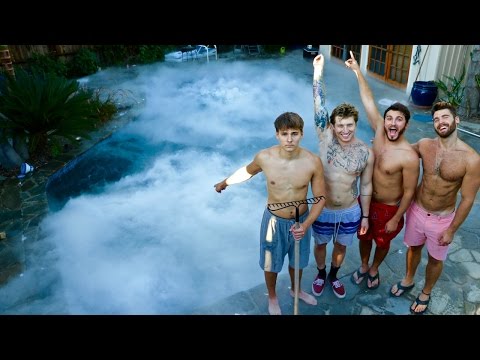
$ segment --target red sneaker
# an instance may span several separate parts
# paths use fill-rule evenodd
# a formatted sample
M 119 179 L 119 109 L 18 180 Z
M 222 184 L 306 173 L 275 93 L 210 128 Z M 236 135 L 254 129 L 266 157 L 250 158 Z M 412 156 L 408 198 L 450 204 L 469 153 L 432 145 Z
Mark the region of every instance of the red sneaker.
M 346 295 L 346 293 L 344 285 L 337 279 L 333 280 L 333 281 L 329 279 L 329 281 L 332 287 L 333 293 L 339 298 L 344 298 Z
M 323 292 L 325 285 L 325 279 L 320 278 L 318 274 L 317 276 L 313 282 L 312 285 L 312 293 L 316 296 L 320 296 Z

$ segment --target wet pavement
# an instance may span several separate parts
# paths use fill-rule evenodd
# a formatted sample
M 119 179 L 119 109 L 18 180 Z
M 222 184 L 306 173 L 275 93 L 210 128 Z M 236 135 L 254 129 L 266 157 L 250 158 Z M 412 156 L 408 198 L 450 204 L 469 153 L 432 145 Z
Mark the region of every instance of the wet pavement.
M 0 230 L 6 232 L 7 238 L 0 241 L 0 289 L 8 284 L 10 280 L 20 276 L 33 260 L 38 249 L 38 224 L 48 211 L 45 189 L 49 177 L 85 151 L 109 135 L 128 120 L 131 114 L 113 122 L 93 136 L 92 140 L 83 142 L 81 146 L 66 153 L 21 181 L 17 179 L 0 179 Z M 299 301 L 299 315 L 409 314 L 409 307 L 423 287 L 427 254 L 425 249 L 415 279 L 415 288 L 397 299 L 389 295 L 390 287 L 401 279 L 404 273 L 406 248 L 403 242 L 404 229 L 392 242 L 391 250 L 380 267 L 380 286 L 375 290 L 367 290 L 365 281 L 359 286 L 352 283 L 349 277 L 361 265 L 357 243 L 347 249 L 347 255 L 337 277 L 345 284 L 347 294 L 344 299 L 337 299 L 328 286 L 319 298 L 317 306 L 311 306 Z M 480 314 L 480 203 L 478 194 L 469 216 L 457 232 L 442 273 L 433 291 L 427 314 Z M 209 306 L 194 310 L 191 314 L 242 315 L 268 315 L 266 286 L 262 283 L 257 286 L 240 292 Z M 412 117 L 406 136 L 411 143 L 421 138 L 435 136 L 431 123 L 426 121 L 429 113 L 410 104 L 406 92 L 388 86 L 371 77 L 367 77 L 382 114 L 391 101 L 400 101 L 410 106 Z M 359 107 L 361 121 L 366 121 L 358 91 L 357 81 L 353 73 L 346 70 L 342 62 L 334 59 L 326 62 L 325 75 L 327 90 L 327 108 L 331 109 L 345 100 Z M 40 272 L 30 276 L 38 277 L 38 288 L 23 288 L 19 284 L 14 298 L 0 297 L 0 313 L 10 314 L 31 313 L 35 313 L 35 301 L 42 297 L 41 290 L 47 283 L 57 281 L 58 273 L 45 274 Z M 302 50 L 296 50 L 287 54 L 279 63 L 280 67 L 309 83 L 312 77 L 311 59 L 302 58 Z M 278 279 L 277 292 L 283 314 L 293 314 L 293 299 L 289 293 L 290 282 L 285 266 Z M 303 271 L 303 289 L 311 294 L 311 284 L 317 273 L 312 252 L 309 266 Z M 480 138 L 461 131 L 459 137 L 480 152 Z M 462 128 L 474 134 L 480 134 L 480 124 L 461 122 Z M 69 313 L 65 307 L 50 309 L 55 314 Z M 327 258 L 331 257 L 331 244 L 329 244 Z M 261 271 L 258 267 L 241 271 Z
M 314 306 L 308 305 L 299 299 L 298 312 L 301 315 L 403 315 L 410 314 L 409 308 L 423 288 L 428 253 L 423 249 L 422 259 L 415 277 L 415 287 L 399 297 L 390 296 L 390 287 L 401 280 L 405 273 L 407 248 L 403 243 L 404 229 L 392 242 L 390 251 L 379 268 L 380 278 L 380 286 L 374 290 L 367 289 L 366 278 L 359 287 L 351 281 L 352 274 L 361 264 L 357 242 L 348 248 L 344 262 L 337 275 L 346 288 L 346 297 L 340 300 L 336 297 L 328 285 L 321 296 L 317 298 L 318 304 Z M 473 207 L 468 217 L 456 233 L 441 275 L 432 292 L 430 304 L 425 314 L 448 315 L 480 315 L 480 196 L 477 194 Z M 436 136 L 429 118 L 429 112 L 410 103 L 406 93 L 388 86 L 371 77 L 367 77 L 381 115 L 392 100 L 399 101 L 409 106 L 412 116 L 409 127 L 406 132 L 407 139 L 412 143 L 424 137 L 432 138 Z M 266 286 L 262 283 L 255 287 L 241 292 L 210 306 L 197 309 L 193 314 L 240 315 L 268 315 L 268 300 Z M 326 62 L 325 69 L 325 78 L 327 93 L 327 108 L 330 110 L 345 99 L 357 106 L 360 111 L 360 122 L 366 119 L 358 92 L 357 80 L 351 72 L 345 70 L 343 63 L 334 59 Z M 277 283 L 277 294 L 283 315 L 294 315 L 293 299 L 290 294 L 290 279 L 285 267 L 279 275 Z M 317 271 L 312 251 L 309 266 L 304 270 L 301 288 L 311 294 L 311 285 L 317 274 Z M 459 137 L 480 153 L 480 139 L 465 132 L 459 132 Z M 460 121 L 461 128 L 473 134 L 480 134 L 480 124 Z M 311 61 L 304 59 L 307 65 L 300 75 L 312 79 Z M 332 243 L 327 246 L 327 260 L 331 259 Z M 261 271 L 260 267 L 243 271 Z

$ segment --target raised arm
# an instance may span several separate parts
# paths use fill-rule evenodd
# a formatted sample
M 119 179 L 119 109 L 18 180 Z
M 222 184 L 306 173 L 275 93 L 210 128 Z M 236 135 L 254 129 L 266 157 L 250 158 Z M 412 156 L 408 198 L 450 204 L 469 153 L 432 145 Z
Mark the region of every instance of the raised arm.
M 393 232 L 397 229 L 398 223 L 401 219 L 408 208 L 414 196 L 418 181 L 420 161 L 416 153 L 410 153 L 405 157 L 402 171 L 403 181 L 403 194 L 398 208 L 396 212 L 392 218 L 386 223 L 385 227 L 385 231 L 388 233 Z
M 323 79 L 324 58 L 321 53 L 314 58 L 313 63 L 314 70 L 313 79 L 313 88 L 314 110 L 314 120 L 318 135 L 320 136 L 325 130 L 328 126 L 328 112 L 325 106 L 325 87 Z
M 366 112 L 369 123 L 372 128 L 375 132 L 379 129 L 383 129 L 383 118 L 376 107 L 373 95 L 364 76 L 361 71 L 359 65 L 355 59 L 352 51 L 350 51 L 351 58 L 345 61 L 346 66 L 352 70 L 356 74 L 358 81 L 361 99 Z
M 225 190 L 228 185 L 240 183 L 246 181 L 263 170 L 258 163 L 258 153 L 254 159 L 251 163 L 238 169 L 231 175 L 222 181 L 214 185 L 215 189 L 219 194 L 221 191 Z
M 359 234 L 362 235 L 368 231 L 369 225 L 368 219 L 370 206 L 371 201 L 373 192 L 373 186 L 372 181 L 374 166 L 374 155 L 373 151 L 369 147 L 368 152 L 369 152 L 368 156 L 367 165 L 361 174 L 360 179 L 360 203 L 362 211 L 362 216 Z

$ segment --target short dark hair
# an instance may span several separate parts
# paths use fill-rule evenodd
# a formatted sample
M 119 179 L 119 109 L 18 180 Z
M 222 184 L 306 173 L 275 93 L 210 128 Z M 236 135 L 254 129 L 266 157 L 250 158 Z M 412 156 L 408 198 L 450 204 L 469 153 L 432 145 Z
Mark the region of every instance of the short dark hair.
M 448 109 L 451 113 L 454 118 L 458 115 L 457 114 L 456 107 L 450 103 L 448 102 L 443 101 L 439 101 L 433 105 L 431 112 L 432 117 L 433 119 L 434 114 L 436 111 L 444 109 Z
M 342 118 L 344 118 L 353 117 L 356 124 L 358 121 L 358 110 L 351 104 L 347 103 L 343 103 L 339 105 L 333 110 L 333 111 L 330 116 L 330 123 L 335 126 L 335 118 L 338 116 Z
M 408 123 L 411 116 L 410 112 L 407 106 L 403 105 L 402 103 L 396 102 L 392 104 L 385 110 L 383 118 L 385 119 L 387 112 L 391 110 L 397 111 L 402 112 L 405 118 L 407 124 Z
M 277 117 L 274 123 L 276 131 L 278 132 L 285 129 L 297 129 L 301 131 L 303 133 L 304 122 L 302 118 L 297 113 L 291 112 L 285 112 Z

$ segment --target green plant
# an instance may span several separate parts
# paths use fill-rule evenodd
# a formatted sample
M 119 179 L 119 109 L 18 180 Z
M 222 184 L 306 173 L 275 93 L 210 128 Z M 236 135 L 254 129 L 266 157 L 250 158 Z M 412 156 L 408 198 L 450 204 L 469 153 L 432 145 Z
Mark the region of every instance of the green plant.
M 278 54 L 280 53 L 280 49 L 285 45 L 264 45 L 263 47 L 263 51 L 268 54 Z
M 475 78 L 475 81 L 478 87 L 480 88 L 480 73 L 478 74 L 476 74 L 474 78 Z
M 51 56 L 47 55 L 37 54 L 33 54 L 31 58 L 28 60 L 27 67 L 33 74 L 51 73 L 55 74 L 59 76 L 66 76 L 67 72 L 67 66 L 61 61 Z
M 165 53 L 172 51 L 180 46 L 175 45 L 97 45 L 94 49 L 98 55 L 102 66 L 120 65 L 123 66 L 129 64 L 134 64 L 136 63 L 145 64 L 163 60 Z
M 68 75 L 70 78 L 86 76 L 97 72 L 99 66 L 99 62 L 96 54 L 92 51 L 86 48 L 82 48 L 77 52 L 73 58 L 68 64 Z
M 54 158 L 62 153 L 62 145 L 59 139 L 54 138 L 50 138 L 48 142 L 49 146 L 49 151 L 52 157 L 54 157 Z
M 98 120 L 102 123 L 104 123 L 111 119 L 116 113 L 118 109 L 116 105 L 112 94 L 111 93 L 107 95 L 106 99 L 102 102 L 101 97 L 100 90 L 95 90 L 89 102 L 94 109 Z
M 164 46 L 152 45 L 140 45 L 139 47 L 138 62 L 143 64 L 152 63 L 158 61 L 160 61 L 164 59 Z
M 94 129 L 97 120 L 95 108 L 89 102 L 93 93 L 84 89 L 80 89 L 77 81 L 65 79 L 52 73 L 42 74 L 37 73 L 29 74 L 24 71 L 19 71 L 15 78 L 11 77 L 7 78 L 4 85 L 0 91 L 0 113 L 4 115 L 0 119 L 0 130 L 3 130 L 7 137 L 21 139 L 28 144 L 28 150 L 31 154 L 37 151 L 41 151 L 48 146 L 47 141 L 54 137 L 64 138 L 73 142 L 78 135 L 90 139 L 89 132 Z
M 99 57 L 101 66 L 124 65 L 129 63 L 130 59 L 136 55 L 138 45 L 98 45 L 94 48 Z
M 465 77 L 466 72 L 464 66 L 459 80 L 455 77 L 445 76 L 448 81 L 448 86 L 447 83 L 441 80 L 434 81 L 439 90 L 443 92 L 444 96 L 438 97 L 442 101 L 446 101 L 457 107 L 461 104 L 464 96 L 465 86 L 463 85 L 463 81 Z

